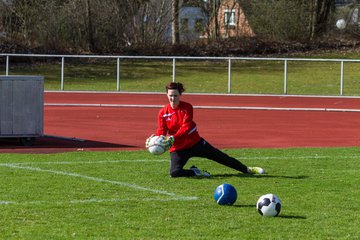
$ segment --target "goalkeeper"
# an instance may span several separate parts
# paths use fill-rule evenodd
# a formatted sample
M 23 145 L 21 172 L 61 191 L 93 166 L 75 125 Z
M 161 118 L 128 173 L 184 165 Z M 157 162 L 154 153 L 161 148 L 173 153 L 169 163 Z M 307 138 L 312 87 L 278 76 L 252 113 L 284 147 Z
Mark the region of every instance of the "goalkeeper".
M 205 139 L 201 138 L 197 130 L 196 124 L 193 120 L 193 108 L 191 104 L 180 100 L 182 94 L 185 90 L 182 83 L 171 82 L 165 86 L 169 103 L 160 110 L 158 116 L 158 128 L 155 134 L 150 137 L 146 140 L 146 146 L 147 148 L 151 137 L 155 135 L 159 136 L 163 136 L 163 142 L 165 149 L 170 151 L 171 162 L 170 165 L 170 177 L 181 177 L 196 176 L 211 177 L 208 172 L 200 170 L 194 166 L 189 169 L 184 169 L 184 166 L 191 157 L 201 157 L 209 159 L 244 173 L 255 174 L 253 173 L 261 174 L 265 171 L 259 167 L 247 167 L 239 161 L 209 144 Z

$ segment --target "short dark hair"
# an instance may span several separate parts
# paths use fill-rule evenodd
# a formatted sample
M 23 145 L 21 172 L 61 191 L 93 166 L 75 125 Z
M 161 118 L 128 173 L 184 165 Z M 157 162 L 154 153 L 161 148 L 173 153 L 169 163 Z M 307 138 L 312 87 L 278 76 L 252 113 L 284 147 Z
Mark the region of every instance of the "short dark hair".
M 174 90 L 178 90 L 180 95 L 185 91 L 185 89 L 182 83 L 178 82 L 171 82 L 165 86 L 166 90 L 167 93 L 169 89 Z

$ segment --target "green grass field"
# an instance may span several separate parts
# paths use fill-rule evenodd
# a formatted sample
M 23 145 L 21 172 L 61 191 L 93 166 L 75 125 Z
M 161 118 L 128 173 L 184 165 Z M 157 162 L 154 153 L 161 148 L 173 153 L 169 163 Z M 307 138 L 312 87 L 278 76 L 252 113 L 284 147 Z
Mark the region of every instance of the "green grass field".
M 57 154 L 0 154 L 0 233 L 1 239 L 358 239 L 360 235 L 360 226 L 359 148 L 296 148 L 292 149 L 253 149 L 225 150 L 249 166 L 263 166 L 269 174 L 258 176 L 247 176 L 208 160 L 195 158 L 190 160 L 187 166 L 193 164 L 212 173 L 213 177 L 209 179 L 187 178 L 170 179 L 168 171 L 169 165 L 168 155 L 153 156 L 144 151 L 80 152 Z M 282 211 L 277 218 L 264 218 L 257 213 L 255 206 L 257 199 L 265 193 L 273 193 L 279 196 L 283 203 Z M 217 186 L 223 183 L 230 183 L 237 188 L 238 198 L 234 206 L 218 206 L 213 199 L 213 194 Z
M 325 95 L 336 96 L 340 95 L 340 63 L 328 62 L 300 62 L 288 61 L 287 94 L 294 95 Z M 284 94 L 284 61 L 247 61 L 233 60 L 232 69 L 231 93 L 238 94 Z M 117 91 L 117 69 L 115 60 L 80 59 L 80 60 L 69 59 L 65 61 L 64 78 L 64 90 L 77 91 Z M 172 60 L 122 60 L 120 64 L 120 91 L 127 92 L 163 92 L 164 85 L 172 80 Z M 176 80 L 185 84 L 189 92 L 206 93 L 228 93 L 228 64 L 226 60 L 217 61 L 213 60 L 209 61 L 201 60 L 192 61 L 186 60 L 176 60 Z M 38 63 L 34 62 L 33 64 L 10 64 L 9 75 L 43 75 L 45 79 L 45 90 L 61 90 L 60 74 L 61 66 L 60 62 Z M 360 89 L 360 63 L 344 63 L 344 76 L 343 95 L 348 96 L 358 96 Z M 1 66 L 0 71 L 5 71 L 5 67 Z
M 269 172 L 261 176 L 246 176 L 213 162 L 202 159 L 191 159 L 187 167 L 193 164 L 212 173 L 212 179 L 185 178 L 173 179 L 168 176 L 169 160 L 167 155 L 153 156 L 144 151 L 80 152 L 57 154 L 0 154 L 0 182 L 0 239 L 359 239 L 360 228 L 359 150 L 355 148 L 244 149 L 226 151 L 249 166 L 261 166 Z M 283 94 L 283 62 L 235 61 L 232 66 L 232 93 Z M 300 63 L 288 63 L 288 94 L 339 95 L 340 65 L 332 63 Z M 92 61 L 84 60 L 79 62 L 66 62 L 65 73 L 65 90 L 83 90 L 116 91 L 116 61 Z M 188 92 L 227 93 L 227 62 L 209 61 L 177 61 L 177 80 L 184 83 Z M 172 80 L 172 61 L 121 61 L 121 91 L 154 91 L 163 92 L 164 84 Z M 45 75 L 45 90 L 60 90 L 60 63 L 53 63 L 11 64 L 10 74 Z M 265 193 L 275 193 L 284 202 L 280 216 L 275 218 L 264 218 L 257 213 L 255 206 L 257 199 Z M 223 183 L 230 183 L 238 189 L 238 199 L 234 206 L 218 206 L 212 197 L 216 187 Z M 359 81 L 360 63 L 345 64 L 344 95 L 359 95 Z M 337 56 L 329 55 L 322 58 L 333 58 Z M 5 71 L 2 65 L 0 71 Z

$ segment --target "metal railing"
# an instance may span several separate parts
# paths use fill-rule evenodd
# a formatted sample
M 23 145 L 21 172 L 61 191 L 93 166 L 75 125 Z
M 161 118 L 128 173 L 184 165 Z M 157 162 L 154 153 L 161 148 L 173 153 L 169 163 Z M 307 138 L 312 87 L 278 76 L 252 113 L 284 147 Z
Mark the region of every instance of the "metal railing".
M 61 58 L 61 66 L 60 89 L 64 91 L 64 75 L 65 59 L 70 58 L 84 58 L 107 59 L 117 59 L 116 90 L 120 92 L 120 65 L 121 59 L 135 59 L 154 60 L 152 59 L 161 60 L 172 60 L 172 81 L 176 81 L 176 60 L 222 60 L 228 62 L 227 90 L 228 94 L 232 92 L 231 88 L 232 78 L 232 62 L 241 60 L 250 61 L 280 61 L 284 63 L 283 72 L 283 94 L 286 95 L 288 91 L 287 87 L 288 79 L 288 63 L 293 61 L 296 62 L 335 62 L 340 64 L 340 84 L 339 95 L 343 97 L 344 91 L 344 63 L 349 62 L 356 63 L 360 63 L 360 59 L 326 59 L 304 58 L 267 58 L 245 57 L 196 57 L 174 56 L 130 56 L 98 55 L 63 55 L 41 54 L 22 54 L 0 53 L 0 56 L 7 58 L 6 59 L 5 75 L 9 75 L 10 57 L 24 57 L 47 58 Z

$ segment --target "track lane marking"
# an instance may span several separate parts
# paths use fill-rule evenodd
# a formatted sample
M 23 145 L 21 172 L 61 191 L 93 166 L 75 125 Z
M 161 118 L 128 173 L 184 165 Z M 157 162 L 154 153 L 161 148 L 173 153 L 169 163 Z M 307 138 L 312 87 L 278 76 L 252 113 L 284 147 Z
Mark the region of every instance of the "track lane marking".
M 360 109 L 342 108 L 307 108 L 285 107 L 261 107 L 241 106 L 243 107 L 237 106 L 194 106 L 193 109 L 209 109 L 232 110 L 258 110 L 281 111 L 309 111 L 332 112 L 360 112 Z M 45 103 L 44 106 L 61 107 L 103 107 L 126 108 L 161 108 L 165 105 L 154 105 L 132 104 L 92 104 L 70 103 Z

